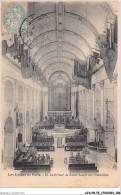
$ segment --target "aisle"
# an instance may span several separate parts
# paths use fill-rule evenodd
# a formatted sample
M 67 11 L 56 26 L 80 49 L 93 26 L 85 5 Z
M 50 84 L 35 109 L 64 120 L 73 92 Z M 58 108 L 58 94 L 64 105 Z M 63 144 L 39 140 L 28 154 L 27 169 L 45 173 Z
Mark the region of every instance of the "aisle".
M 55 151 L 51 152 L 50 151 L 46 152 L 38 152 L 39 154 L 43 154 L 45 155 L 46 153 L 50 155 L 50 158 L 53 158 L 54 160 L 53 166 L 51 170 L 51 173 L 60 173 L 64 172 L 62 173 L 66 172 L 67 174 L 68 170 L 68 164 L 64 164 L 64 158 L 67 158 L 67 162 L 68 162 L 70 154 L 70 152 L 65 152 L 64 148 L 57 148 L 57 138 L 55 138 L 54 140 Z M 64 137 L 63 140 L 64 142 Z
M 68 135 L 74 135 L 75 133 L 76 132 L 80 130 L 68 130 L 63 127 L 60 130 L 57 126 L 55 130 L 55 128 L 52 130 L 43 130 L 43 132 L 45 132 L 50 135 L 53 135 L 54 137 L 54 141 L 55 151 L 39 152 L 37 153 L 41 154 L 45 154 L 43 155 L 49 154 L 51 159 L 52 157 L 53 159 L 53 165 L 50 172 L 54 174 L 59 173 L 59 174 L 62 173 L 69 173 L 68 167 L 69 163 L 70 151 L 65 151 L 64 147 L 60 148 L 57 147 L 57 140 L 58 138 L 62 138 L 62 143 L 63 147 L 65 144 L 65 137 Z M 92 151 L 91 150 L 89 155 L 87 155 L 86 159 L 88 162 L 89 163 L 95 163 L 98 167 L 97 158 L 94 158 L 94 154 L 96 155 L 98 154 L 97 153 Z M 74 157 L 77 153 L 77 151 L 73 151 L 73 152 Z M 65 158 L 67 159 L 67 163 L 65 162 Z M 101 155 L 99 154 L 97 155 L 99 156 Z M 94 153 L 93 155 L 92 152 Z

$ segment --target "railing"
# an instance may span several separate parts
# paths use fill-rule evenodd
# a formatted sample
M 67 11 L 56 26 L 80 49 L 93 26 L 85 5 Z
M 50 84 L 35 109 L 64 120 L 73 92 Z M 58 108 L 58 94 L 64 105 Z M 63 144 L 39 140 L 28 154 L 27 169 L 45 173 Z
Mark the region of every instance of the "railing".
M 106 153 L 107 152 L 107 148 L 104 146 L 98 146 L 99 143 L 98 142 L 94 143 L 95 142 L 91 142 L 87 144 L 87 147 L 91 150 L 96 151 L 100 153 Z
M 101 153 L 106 153 L 107 152 L 107 148 L 103 146 L 104 147 L 99 147 L 98 146 L 97 151 Z
M 87 146 L 88 148 L 92 150 L 97 151 L 97 146 L 90 145 L 94 142 L 90 142 L 92 143 L 88 143 Z

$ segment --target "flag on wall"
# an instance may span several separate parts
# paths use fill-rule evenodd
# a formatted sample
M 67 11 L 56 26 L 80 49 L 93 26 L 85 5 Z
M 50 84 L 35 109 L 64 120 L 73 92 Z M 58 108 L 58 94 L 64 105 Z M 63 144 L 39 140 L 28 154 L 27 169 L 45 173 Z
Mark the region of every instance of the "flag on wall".
M 39 77 L 38 66 L 36 65 L 33 67 L 32 76 L 33 81 L 38 81 L 39 79 Z
M 92 73 L 93 69 L 93 68 L 95 65 L 96 61 L 92 55 L 88 57 L 87 62 L 87 71 L 91 73 L 90 74 Z
M 21 61 L 21 57 L 23 53 L 24 49 L 24 44 L 21 44 L 19 40 L 18 50 L 18 54 L 17 58 L 20 63 Z
M 17 34 L 14 34 L 14 48 L 17 52 L 18 50 L 18 39 Z
M 79 77 L 83 77 L 87 76 L 88 72 L 87 74 L 87 63 L 82 61 L 83 62 L 79 62 L 79 60 L 75 59 L 74 62 L 74 75 L 78 76 Z
M 73 76 L 71 77 L 75 80 L 77 85 L 81 85 L 86 88 L 89 89 L 91 89 L 91 76 L 89 76 L 86 78 L 80 78 L 76 76 Z
M 21 58 L 21 66 L 25 67 L 29 66 L 28 63 L 28 50 L 24 50 L 22 55 Z
M 8 52 L 14 59 L 18 59 L 18 62 L 21 62 L 21 57 L 23 53 L 24 44 L 22 43 L 20 43 L 20 41 L 17 35 L 18 34 L 13 34 L 12 38 L 9 39 L 11 40 L 7 39 L 7 41 L 5 40 L 2 41 L 2 55 L 6 55 Z
M 114 19 L 113 21 L 107 21 L 107 23 L 106 28 L 107 26 L 106 32 L 107 30 L 106 37 L 107 45 L 109 45 L 109 47 L 113 50 L 115 50 L 115 44 L 117 44 L 117 17 L 115 14 Z
M 9 53 L 12 57 L 16 58 L 16 57 L 18 53 L 18 39 L 17 34 L 14 34 L 14 40 L 13 44 L 9 47 L 8 46 L 7 53 Z
M 32 71 L 31 66 L 29 61 L 30 59 L 29 60 L 28 50 L 24 50 L 22 55 L 21 58 L 21 67 L 22 77 L 28 79 L 29 77 L 30 79 L 32 75 Z
M 115 18 L 114 29 L 114 43 L 118 44 L 117 43 L 118 34 L 117 36 L 118 29 L 117 20 L 117 16 L 115 14 Z
M 78 60 L 74 59 L 74 75 L 77 75 L 78 73 Z
M 117 52 L 111 49 L 109 49 L 107 53 L 107 55 L 108 56 L 104 57 L 104 62 L 106 73 L 108 77 L 108 78 L 110 81 L 111 82 L 112 82 L 113 76 L 114 71 L 115 69 L 117 58 Z
M 106 45 L 106 41 L 103 41 L 106 39 L 106 35 L 100 35 L 100 36 L 97 40 L 100 50 L 100 54 L 103 60 L 103 61 L 105 68 L 106 73 L 108 78 L 110 81 L 111 82 L 112 82 L 113 76 L 114 71 L 115 69 L 117 58 L 117 51 L 113 50 L 108 43 Z
M 73 72 L 72 77 L 75 81 L 76 79 L 76 84 L 81 85 L 87 88 L 88 89 L 92 88 L 91 87 L 91 75 L 90 71 L 87 70 L 87 63 L 83 62 L 82 61 L 82 65 L 78 60 L 74 60 L 74 74 Z
M 6 40 L 2 40 L 2 54 L 3 56 L 6 55 L 8 47 L 7 41 Z

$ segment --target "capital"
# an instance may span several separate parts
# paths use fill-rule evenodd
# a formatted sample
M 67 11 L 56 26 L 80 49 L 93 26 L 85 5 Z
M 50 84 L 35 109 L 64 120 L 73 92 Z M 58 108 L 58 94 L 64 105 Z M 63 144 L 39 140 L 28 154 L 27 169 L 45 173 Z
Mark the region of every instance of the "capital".
M 113 76 L 113 83 L 117 85 L 118 81 L 118 73 L 115 73 Z
M 95 89 L 95 84 L 91 84 L 93 85 L 91 87 L 94 92 Z
M 14 80 L 14 83 L 15 87 L 18 87 L 19 83 L 17 80 Z
M 104 80 L 100 80 L 100 84 L 99 82 L 101 89 L 103 89 L 104 85 Z
M 48 87 L 43 87 L 42 90 L 45 94 L 46 93 L 48 92 Z

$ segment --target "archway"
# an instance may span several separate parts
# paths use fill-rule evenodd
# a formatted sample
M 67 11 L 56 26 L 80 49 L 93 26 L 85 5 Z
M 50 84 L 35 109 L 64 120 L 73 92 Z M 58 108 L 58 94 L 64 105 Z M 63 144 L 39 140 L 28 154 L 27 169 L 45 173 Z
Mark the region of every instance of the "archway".
M 48 94 L 49 109 L 48 109 L 50 114 L 49 115 L 50 120 L 51 120 L 55 121 L 53 122 L 60 125 L 66 123 L 66 119 L 67 119 L 69 115 L 70 118 L 70 115 L 68 114 L 71 110 L 71 93 L 70 78 L 68 74 L 62 71 L 59 71 L 52 73 L 49 79 L 49 96 Z
M 14 152 L 14 135 L 13 122 L 12 118 L 10 117 L 11 116 L 7 117 L 4 128 L 4 164 L 5 168 L 8 167 L 9 167 L 13 166 Z

